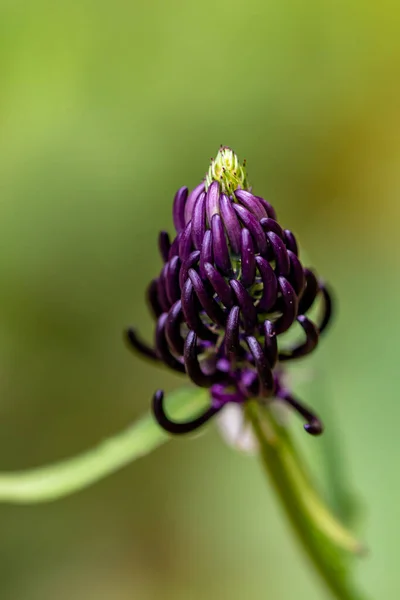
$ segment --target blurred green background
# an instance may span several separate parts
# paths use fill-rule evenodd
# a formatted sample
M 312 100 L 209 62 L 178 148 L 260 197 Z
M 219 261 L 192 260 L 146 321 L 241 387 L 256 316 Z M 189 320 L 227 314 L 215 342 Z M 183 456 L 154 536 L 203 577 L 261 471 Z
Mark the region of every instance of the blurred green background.
M 361 533 L 371 552 L 357 564 L 357 579 L 373 600 L 400 598 L 398 505 L 400 500 L 399 312 L 400 122 L 400 50 L 398 2 L 383 0 L 247 2 L 155 0 L 151 2 L 106 1 L 0 1 L 0 468 L 4 470 L 33 466 L 78 453 L 125 426 L 146 409 L 154 388 L 174 389 L 180 379 L 141 362 L 124 348 L 121 335 L 124 325 L 136 323 L 151 337 L 152 323 L 143 300 L 145 285 L 161 268 L 155 241 L 160 228 L 172 231 L 171 204 L 176 188 L 198 184 L 220 144 L 228 144 L 246 161 L 253 188 L 275 205 L 281 222 L 296 232 L 314 267 L 333 285 L 339 302 L 337 321 L 318 352 L 298 370 L 303 397 L 325 417 L 327 438 L 305 440 L 308 454 L 323 466 L 345 467 L 347 481 L 362 504 Z M 0 587 L 2 600 L 189 600 L 220 599 L 319 600 L 329 598 L 296 543 L 256 460 L 232 452 L 213 428 L 191 441 L 175 441 L 86 491 L 53 504 L 28 507 L 0 506 Z M 293 416 L 293 427 L 301 429 L 299 420 Z M 332 456 L 333 431 L 337 452 Z

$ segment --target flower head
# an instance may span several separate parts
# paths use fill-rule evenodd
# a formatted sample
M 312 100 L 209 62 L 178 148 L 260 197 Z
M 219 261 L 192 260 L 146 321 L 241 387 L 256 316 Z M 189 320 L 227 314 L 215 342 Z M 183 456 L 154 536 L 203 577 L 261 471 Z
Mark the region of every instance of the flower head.
M 258 398 L 262 403 L 273 397 L 290 405 L 304 417 L 306 432 L 319 435 L 323 428 L 320 420 L 291 393 L 283 383 L 282 365 L 287 361 L 305 356 L 314 350 L 331 317 L 331 298 L 326 288 L 311 270 L 301 264 L 295 235 L 279 224 L 273 206 L 263 198 L 253 194 L 247 180 L 245 163 L 241 164 L 233 151 L 223 145 L 211 164 L 204 180 L 190 192 L 184 186 L 176 192 L 173 207 L 173 219 L 176 233 L 172 243 L 166 231 L 159 234 L 159 248 L 164 264 L 158 277 L 152 280 L 148 289 L 148 300 L 156 321 L 154 348 L 147 346 L 132 328 L 127 331 L 127 338 L 133 348 L 148 358 L 163 363 L 177 372 L 186 373 L 195 385 L 210 388 L 210 408 L 192 422 L 178 423 L 170 420 L 164 411 L 162 390 L 155 393 L 153 400 L 153 412 L 160 425 L 172 433 L 186 433 L 199 427 L 228 403 L 243 403 L 250 398 Z M 289 348 L 281 348 L 280 336 L 297 323 L 302 327 L 304 341 Z M 320 323 L 314 323 L 306 314 L 320 295 L 325 305 Z

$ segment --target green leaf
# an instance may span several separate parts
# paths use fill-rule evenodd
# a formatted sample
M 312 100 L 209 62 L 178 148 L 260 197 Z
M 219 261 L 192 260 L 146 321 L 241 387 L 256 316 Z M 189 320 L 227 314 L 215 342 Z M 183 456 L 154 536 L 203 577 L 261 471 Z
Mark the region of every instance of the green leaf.
M 19 504 L 41 503 L 56 500 L 83 489 L 111 474 L 135 460 L 144 456 L 171 438 L 158 426 L 150 413 L 123 431 L 104 441 L 92 449 L 78 456 L 46 466 L 23 471 L 0 473 L 0 502 Z M 195 416 L 207 406 L 209 399 L 207 391 L 190 388 L 181 388 L 169 394 L 166 400 L 168 411 L 174 419 L 185 420 Z
M 280 498 L 283 507 L 306 553 L 334 596 L 340 600 L 362 600 L 363 596 L 354 589 L 350 580 L 350 568 L 349 553 L 359 553 L 363 551 L 363 547 L 354 537 L 335 517 L 325 505 L 313 485 L 310 477 L 300 459 L 298 451 L 294 447 L 287 429 L 278 424 L 271 411 L 255 402 L 249 402 L 246 408 L 247 417 L 251 423 L 260 445 L 261 456 L 265 470 Z

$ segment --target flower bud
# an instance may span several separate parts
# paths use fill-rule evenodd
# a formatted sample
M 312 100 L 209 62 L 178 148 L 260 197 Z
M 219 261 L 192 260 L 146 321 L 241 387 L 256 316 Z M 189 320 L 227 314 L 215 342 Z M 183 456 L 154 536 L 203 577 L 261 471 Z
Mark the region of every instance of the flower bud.
M 148 298 L 157 321 L 154 348 L 148 347 L 131 328 L 128 332 L 128 339 L 132 347 L 146 357 L 165 364 L 176 371 L 186 373 L 195 385 L 210 388 L 210 410 L 190 423 L 175 423 L 169 420 L 164 410 L 162 392 L 156 392 L 153 401 L 154 413 L 161 426 L 172 433 L 186 433 L 201 425 L 228 403 L 244 403 L 247 399 L 257 397 L 262 403 L 274 398 L 289 404 L 306 419 L 305 429 L 310 434 L 322 433 L 322 425 L 318 418 L 298 401 L 283 384 L 282 363 L 305 356 L 314 350 L 331 317 L 331 299 L 327 290 L 310 269 L 304 267 L 299 258 L 297 241 L 293 233 L 278 223 L 275 211 L 269 202 L 253 194 L 249 186 L 245 166 L 231 149 L 225 146 L 220 148 L 203 181 L 189 193 L 185 186 L 176 193 L 173 208 L 173 218 L 176 234 L 171 244 L 167 233 L 160 232 L 159 247 L 164 264 L 157 279 L 150 284 Z M 302 328 L 304 341 L 291 347 L 281 348 L 279 336 L 297 324 Z M 324 306 L 321 322 L 315 323 L 306 315 L 318 296 L 322 297 Z

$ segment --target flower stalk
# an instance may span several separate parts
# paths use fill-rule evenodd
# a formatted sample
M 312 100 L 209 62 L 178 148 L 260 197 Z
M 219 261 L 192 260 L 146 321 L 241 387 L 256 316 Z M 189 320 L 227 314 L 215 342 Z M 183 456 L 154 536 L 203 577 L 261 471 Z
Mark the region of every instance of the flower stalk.
M 81 491 L 116 472 L 136 460 L 144 456 L 172 438 L 157 425 L 149 413 L 125 429 L 83 453 L 65 460 L 39 467 L 20 471 L 8 472 L 0 472 L 0 503 L 25 504 L 45 503 L 57 500 Z M 168 408 L 171 415 L 178 419 L 189 419 L 198 411 L 204 410 L 208 402 L 207 396 L 203 390 L 190 388 L 181 388 L 168 396 Z
M 337 600 L 365 600 L 365 596 L 361 595 L 353 586 L 350 579 L 349 554 L 364 554 L 365 547 L 340 523 L 325 504 L 314 487 L 286 428 L 278 424 L 271 411 L 261 406 L 255 400 L 247 403 L 245 410 L 259 444 L 261 460 L 268 480 L 274 487 L 280 500 L 280 504 L 285 512 L 303 549 L 310 559 L 312 564 L 330 591 Z

